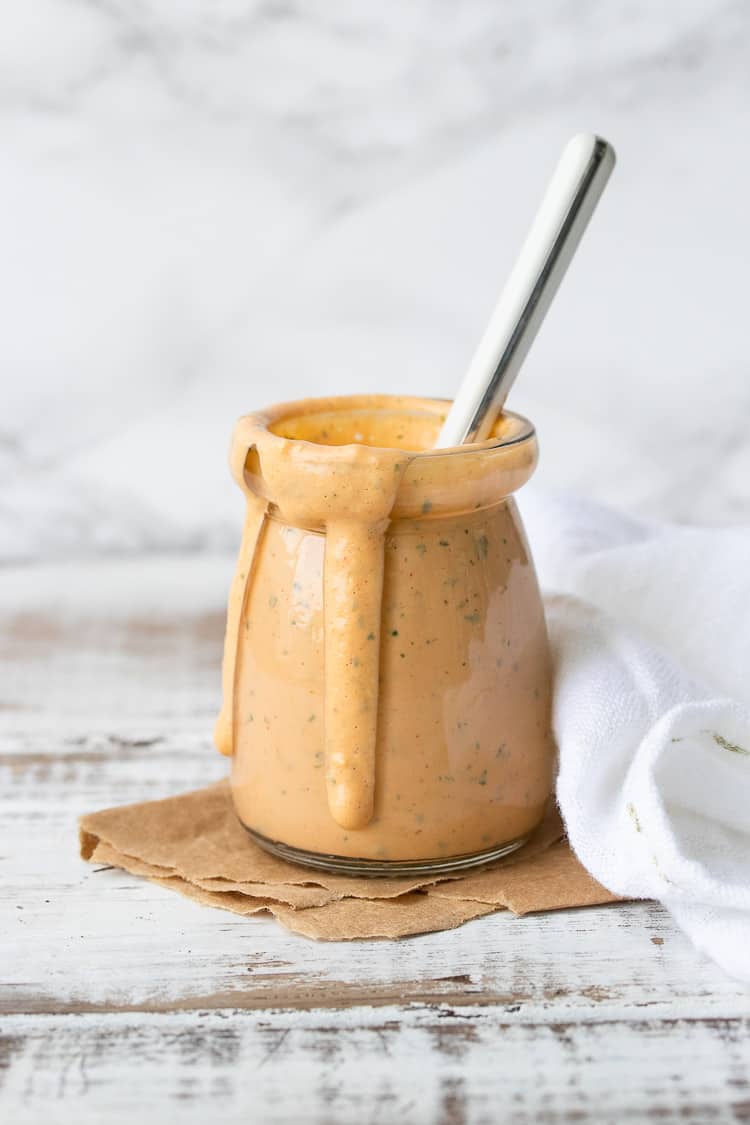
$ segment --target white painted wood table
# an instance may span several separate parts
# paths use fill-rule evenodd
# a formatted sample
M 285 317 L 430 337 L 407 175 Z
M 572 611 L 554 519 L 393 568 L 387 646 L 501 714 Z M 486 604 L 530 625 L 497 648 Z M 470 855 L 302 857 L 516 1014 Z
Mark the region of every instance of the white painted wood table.
M 290 934 L 273 921 L 206 909 L 122 872 L 86 866 L 77 859 L 76 818 L 82 811 L 177 792 L 218 778 L 226 767 L 209 743 L 218 697 L 222 599 L 231 562 L 176 560 L 2 571 L 0 660 L 1 894 L 0 1119 L 4 1122 L 211 1122 L 430 1123 L 501 1122 L 750 1121 L 750 994 L 697 955 L 656 904 L 633 904 L 518 918 L 502 912 L 453 931 L 401 941 L 317 944 Z

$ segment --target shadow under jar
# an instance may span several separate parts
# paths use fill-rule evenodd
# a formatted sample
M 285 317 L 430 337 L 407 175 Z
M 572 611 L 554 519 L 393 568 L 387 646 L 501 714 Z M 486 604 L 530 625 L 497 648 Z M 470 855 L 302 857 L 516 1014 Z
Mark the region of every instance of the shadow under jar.
M 261 847 L 289 859 L 334 871 L 376 875 L 458 871 L 486 862 L 519 847 L 541 819 L 552 787 L 554 747 L 550 732 L 550 663 L 542 603 L 529 551 L 512 493 L 530 477 L 538 456 L 532 424 L 510 412 L 502 415 L 490 440 L 453 449 L 432 450 L 448 404 L 431 399 L 359 395 L 284 404 L 240 419 L 232 436 L 231 469 L 248 502 L 245 529 L 229 603 L 223 677 L 224 702 L 215 733 L 218 749 L 232 756 L 231 789 L 238 817 Z

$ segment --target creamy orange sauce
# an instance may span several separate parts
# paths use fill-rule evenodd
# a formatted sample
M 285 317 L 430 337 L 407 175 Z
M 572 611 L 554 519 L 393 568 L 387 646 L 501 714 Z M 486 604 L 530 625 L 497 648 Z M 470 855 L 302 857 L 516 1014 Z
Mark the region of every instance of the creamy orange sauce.
M 529 477 L 537 460 L 534 433 L 523 419 L 505 414 L 490 441 L 452 451 L 431 452 L 447 404 L 422 399 L 362 396 L 288 404 L 239 420 L 232 440 L 232 470 L 247 499 L 247 519 L 229 603 L 224 665 L 224 705 L 215 731 L 218 748 L 233 755 L 232 786 L 235 805 L 242 822 L 264 837 L 312 852 L 393 861 L 438 858 L 481 851 L 525 835 L 539 821 L 550 789 L 553 749 L 549 732 L 549 663 L 542 607 L 523 532 L 510 493 Z

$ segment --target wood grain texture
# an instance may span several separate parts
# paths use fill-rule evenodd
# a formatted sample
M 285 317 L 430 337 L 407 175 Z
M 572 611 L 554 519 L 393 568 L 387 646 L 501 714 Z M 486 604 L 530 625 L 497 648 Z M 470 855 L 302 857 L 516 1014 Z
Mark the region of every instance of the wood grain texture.
M 68 613 L 21 614 L 1 622 L 0 657 L 0 1114 L 3 1120 L 81 1122 L 169 1121 L 409 1122 L 728 1121 L 750 1121 L 750 993 L 700 958 L 657 905 L 643 903 L 518 918 L 506 913 L 480 919 L 458 930 L 400 941 L 316 944 L 289 933 L 265 917 L 241 918 L 200 907 L 123 872 L 88 867 L 77 859 L 76 818 L 83 811 L 195 788 L 223 775 L 227 765 L 211 747 L 210 733 L 219 697 L 222 613 L 219 605 L 169 617 L 121 613 L 115 622 Z M 112 577 L 104 564 L 89 571 L 105 590 Z
M 504 1009 L 428 1007 L 353 1008 L 334 1012 L 198 1012 L 191 1015 L 117 1015 L 76 1017 L 17 1017 L 0 1040 L 6 1073 L 4 1094 L 16 1121 L 71 1120 L 94 1124 L 140 1120 L 204 1123 L 213 1120 L 285 1123 L 312 1121 L 346 1125 L 356 1122 L 450 1123 L 515 1121 L 521 1123 L 660 1121 L 741 1121 L 750 1119 L 748 1028 L 726 1021 L 551 1022 L 531 1023 L 510 1005 Z

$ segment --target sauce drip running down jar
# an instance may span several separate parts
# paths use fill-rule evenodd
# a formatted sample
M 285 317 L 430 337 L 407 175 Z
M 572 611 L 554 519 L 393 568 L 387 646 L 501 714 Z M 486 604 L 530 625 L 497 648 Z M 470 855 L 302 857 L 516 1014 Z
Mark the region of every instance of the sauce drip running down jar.
M 223 673 L 224 702 L 214 735 L 219 749 L 232 757 L 231 790 L 237 815 L 256 841 L 270 852 L 310 865 L 347 873 L 392 874 L 459 871 L 512 851 L 541 820 L 552 785 L 554 747 L 550 731 L 550 662 L 543 610 L 532 561 L 512 493 L 530 477 L 538 456 L 532 424 L 511 412 L 501 415 L 489 440 L 452 449 L 432 449 L 448 405 L 438 400 L 389 396 L 355 396 L 286 403 L 238 420 L 231 443 L 231 472 L 247 498 L 247 516 L 229 602 Z

